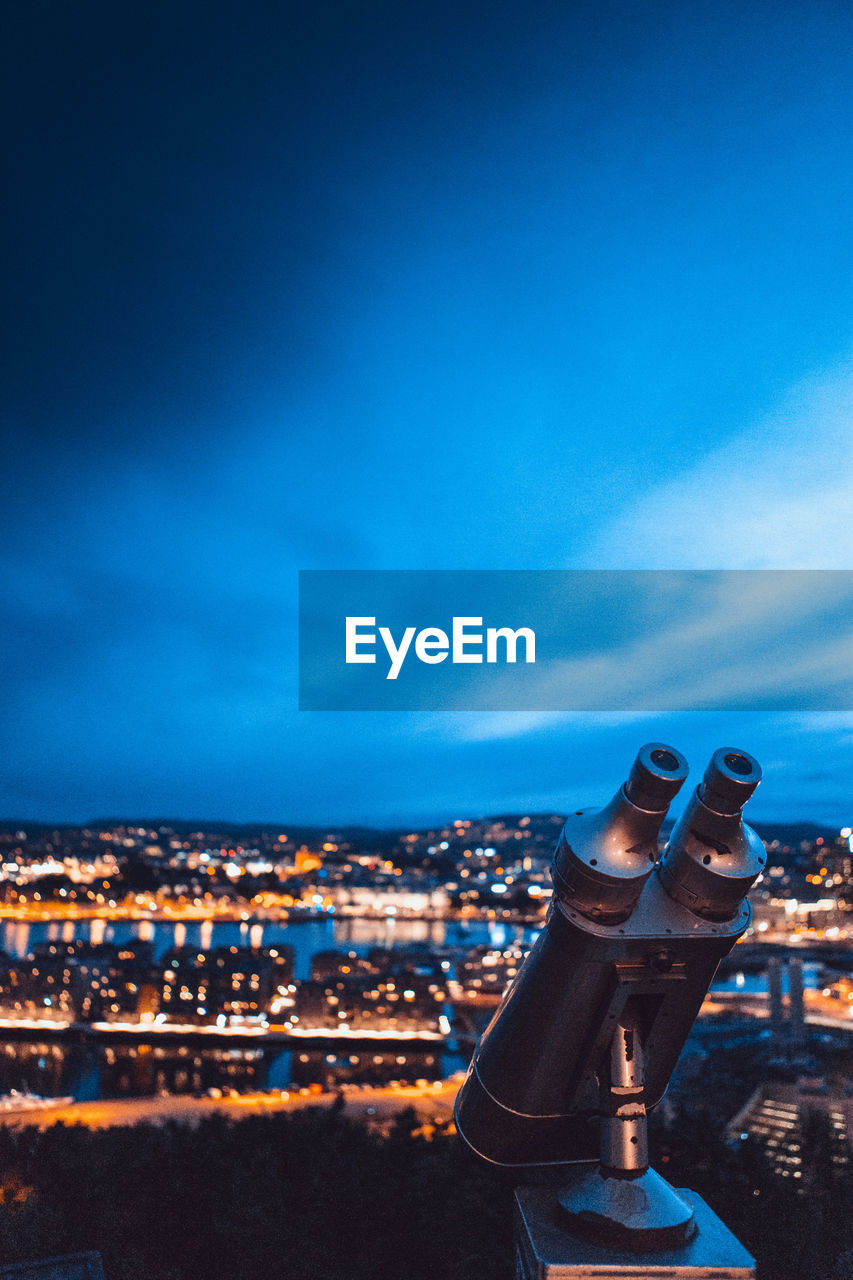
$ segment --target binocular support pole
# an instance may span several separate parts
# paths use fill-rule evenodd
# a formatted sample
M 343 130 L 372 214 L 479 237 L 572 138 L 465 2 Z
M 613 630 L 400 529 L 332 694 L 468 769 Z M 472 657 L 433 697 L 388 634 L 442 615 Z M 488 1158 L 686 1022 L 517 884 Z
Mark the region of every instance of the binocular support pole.
M 695 1233 L 694 1208 L 648 1165 L 648 1154 L 644 1051 L 638 1015 L 628 1002 L 614 1034 L 600 1075 L 601 1091 L 600 1164 L 594 1171 L 582 1175 L 559 1194 L 559 1201 L 570 1217 L 569 1230 L 595 1242 L 635 1249 L 671 1249 L 687 1243 Z

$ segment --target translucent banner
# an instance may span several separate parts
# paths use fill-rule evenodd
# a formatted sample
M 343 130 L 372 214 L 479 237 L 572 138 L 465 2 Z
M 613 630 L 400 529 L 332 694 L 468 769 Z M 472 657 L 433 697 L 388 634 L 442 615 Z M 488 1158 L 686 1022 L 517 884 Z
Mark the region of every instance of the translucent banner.
M 299 706 L 305 710 L 471 710 L 671 712 L 689 710 L 845 710 L 853 708 L 853 572 L 843 571 L 305 571 L 300 574 L 299 647 Z

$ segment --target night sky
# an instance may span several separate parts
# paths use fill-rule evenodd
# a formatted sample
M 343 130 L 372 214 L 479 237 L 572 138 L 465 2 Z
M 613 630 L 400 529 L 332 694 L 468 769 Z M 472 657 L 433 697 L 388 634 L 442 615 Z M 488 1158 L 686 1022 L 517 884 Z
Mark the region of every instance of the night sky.
M 853 11 L 848 3 L 495 2 L 119 3 L 7 5 L 2 30 L 7 332 L 2 402 L 0 817 L 76 821 L 105 816 L 405 824 L 495 811 L 566 808 L 608 798 L 643 740 L 673 741 L 699 770 L 717 745 L 742 746 L 763 761 L 766 780 L 749 809 L 755 817 L 853 823 L 853 712 L 629 716 L 430 713 L 299 713 L 296 708 L 296 589 L 298 569 L 853 568 Z M 851 631 L 842 616 L 827 643 Z

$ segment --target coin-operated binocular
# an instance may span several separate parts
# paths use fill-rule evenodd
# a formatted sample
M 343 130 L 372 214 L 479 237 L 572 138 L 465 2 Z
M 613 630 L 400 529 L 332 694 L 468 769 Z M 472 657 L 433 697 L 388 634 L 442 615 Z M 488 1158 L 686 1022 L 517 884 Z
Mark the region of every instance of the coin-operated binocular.
M 658 861 L 658 837 L 670 804 L 689 772 L 685 758 L 672 747 L 654 743 L 641 747 L 627 781 L 603 810 L 580 810 L 565 823 L 551 866 L 554 894 L 545 927 L 481 1039 L 456 1102 L 456 1126 L 467 1143 L 483 1158 L 502 1166 L 540 1166 L 598 1160 L 597 1169 L 576 1168 L 559 1196 L 570 1232 L 602 1242 L 634 1249 L 674 1248 L 689 1241 L 696 1231 L 692 1205 L 648 1166 L 647 1109 L 660 1100 L 719 964 L 748 926 L 751 912 L 745 896 L 767 860 L 761 839 L 742 822 L 741 810 L 761 780 L 760 765 L 743 750 L 717 750 Z

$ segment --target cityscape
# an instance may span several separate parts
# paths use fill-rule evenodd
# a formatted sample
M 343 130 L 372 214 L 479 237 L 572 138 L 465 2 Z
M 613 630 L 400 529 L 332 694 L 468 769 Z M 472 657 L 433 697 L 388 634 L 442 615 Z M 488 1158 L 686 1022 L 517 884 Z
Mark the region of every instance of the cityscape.
M 142 1096 L 200 1095 L 214 1101 L 240 1093 L 323 1094 L 359 1087 L 408 1090 L 456 1078 L 545 921 L 552 895 L 550 864 L 563 815 L 533 814 L 455 820 L 440 827 L 408 832 L 356 829 L 276 831 L 246 828 L 191 830 L 178 823 L 95 823 L 86 827 L 5 827 L 0 834 L 2 862 L 0 1021 L 5 1041 L 0 1070 L 6 1112 L 48 1108 L 51 1096 L 69 1104 Z M 752 919 L 746 934 L 722 966 L 703 1008 L 694 1043 L 752 1040 L 772 1054 L 801 1054 L 804 1078 L 818 1075 L 822 1047 L 853 1047 L 853 832 L 804 826 L 761 829 L 768 862 L 751 895 Z M 849 1096 L 853 1064 L 833 1092 Z M 826 1096 L 812 1082 L 809 1098 Z
M 85 827 L 3 824 L 0 918 L 0 1142 L 11 1143 L 15 1165 L 44 1159 L 65 1132 L 87 1133 L 92 1144 L 118 1136 L 117 1158 L 128 1159 L 134 1132 L 163 1131 L 171 1144 L 210 1142 L 211 1126 L 226 1120 L 232 1151 L 245 1124 L 287 1125 L 290 1145 L 302 1124 L 320 1156 L 325 1124 L 334 1124 L 338 1143 L 378 1142 L 385 1178 L 392 1144 L 405 1141 L 405 1176 L 423 1176 L 423 1152 L 431 1151 L 456 1189 L 494 1199 L 475 1248 L 503 1276 L 510 1254 L 504 1189 L 489 1184 L 490 1173 L 456 1165 L 464 1145 L 454 1131 L 453 1104 L 471 1054 L 545 923 L 553 899 L 552 858 L 566 815 L 533 813 L 457 819 L 429 829 L 280 829 L 164 822 L 92 822 Z M 832 1216 L 853 1172 L 853 830 L 801 824 L 760 827 L 767 865 L 750 894 L 751 924 L 716 975 L 663 1100 L 650 1116 L 655 1158 L 669 1178 L 681 1173 L 727 1216 L 775 1280 L 784 1233 L 770 1237 L 756 1203 L 797 1223 L 819 1201 Z M 100 1225 L 94 1236 L 114 1271 L 126 1254 L 126 1237 L 109 1247 Z M 844 1254 L 838 1239 L 826 1236 L 827 1253 Z M 7 1178 L 4 1194 L 21 1195 Z

